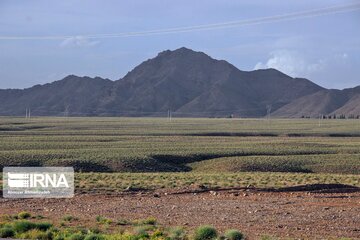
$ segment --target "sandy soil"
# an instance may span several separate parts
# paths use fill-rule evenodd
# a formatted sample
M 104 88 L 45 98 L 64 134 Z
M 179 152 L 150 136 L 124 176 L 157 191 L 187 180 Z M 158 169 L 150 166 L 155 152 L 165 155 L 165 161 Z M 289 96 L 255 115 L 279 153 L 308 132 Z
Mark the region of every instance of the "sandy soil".
M 200 193 L 183 193 L 163 190 L 159 192 L 134 192 L 114 195 L 108 194 L 78 194 L 72 199 L 0 199 L 0 214 L 15 214 L 21 211 L 28 211 L 34 214 L 40 214 L 49 218 L 56 222 L 60 221 L 61 217 L 68 214 L 79 217 L 79 222 L 84 225 L 95 224 L 95 216 L 99 215 L 113 219 L 125 219 L 129 220 L 142 219 L 152 216 L 158 219 L 159 223 L 168 226 L 184 226 L 189 229 L 205 224 L 210 224 L 221 230 L 232 228 L 239 229 L 247 235 L 249 239 L 258 239 L 263 235 L 277 236 L 283 238 L 292 237 L 298 239 L 330 239 L 342 237 L 360 239 L 360 192 L 346 193 L 276 192 L 238 191 L 208 191 Z

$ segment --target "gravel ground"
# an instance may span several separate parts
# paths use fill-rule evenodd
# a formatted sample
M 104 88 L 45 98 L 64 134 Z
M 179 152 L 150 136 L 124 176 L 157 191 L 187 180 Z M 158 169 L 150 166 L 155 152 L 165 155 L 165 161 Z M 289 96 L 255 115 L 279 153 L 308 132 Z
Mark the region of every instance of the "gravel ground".
M 159 192 L 145 192 L 127 193 L 114 195 L 108 194 L 77 194 L 74 198 L 68 199 L 0 199 L 0 214 L 15 214 L 21 211 L 27 211 L 45 216 L 56 222 L 60 221 L 62 216 L 70 214 L 79 218 L 79 223 L 90 226 L 96 224 L 95 216 L 99 215 L 113 219 L 125 219 L 130 220 L 147 218 L 151 216 L 157 218 L 159 223 L 168 226 L 184 226 L 190 230 L 204 224 L 211 224 L 221 231 L 232 228 L 238 229 L 245 233 L 249 239 L 257 239 L 264 234 L 282 238 L 309 239 L 331 239 L 345 237 L 356 239 L 360 239 L 360 192 L 348 193 L 279 192 L 235 191 L 210 191 L 199 193 L 182 193 L 163 190 Z

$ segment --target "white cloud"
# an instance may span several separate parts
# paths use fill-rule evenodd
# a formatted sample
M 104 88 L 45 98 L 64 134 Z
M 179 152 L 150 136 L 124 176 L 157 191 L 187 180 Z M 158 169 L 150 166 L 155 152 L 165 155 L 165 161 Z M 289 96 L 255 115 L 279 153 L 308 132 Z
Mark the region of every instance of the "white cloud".
M 71 37 L 66 39 L 61 42 L 60 46 L 63 47 L 92 47 L 98 44 L 100 42 L 98 41 L 92 41 L 89 39 L 82 36 L 74 36 L 76 37 Z
M 299 53 L 294 51 L 286 50 L 277 50 L 270 53 L 270 58 L 265 62 L 259 62 L 255 65 L 254 69 L 273 68 L 283 72 L 288 75 L 294 77 L 301 77 L 308 76 L 310 73 L 322 70 L 325 64 L 325 61 L 320 59 L 315 62 L 310 62 L 303 56 Z

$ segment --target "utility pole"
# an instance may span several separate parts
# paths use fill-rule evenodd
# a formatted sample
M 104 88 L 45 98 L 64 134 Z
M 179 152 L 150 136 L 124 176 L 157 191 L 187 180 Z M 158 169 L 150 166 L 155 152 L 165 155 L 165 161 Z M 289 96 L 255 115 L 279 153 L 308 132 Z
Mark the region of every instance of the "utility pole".
M 171 110 L 169 108 L 168 113 L 168 121 L 171 122 L 171 118 L 172 118 L 171 114 Z
M 29 107 L 28 113 L 28 117 L 31 118 L 31 109 Z
M 271 104 L 267 105 L 266 109 L 267 107 L 267 116 L 269 128 L 270 128 L 271 123 L 270 118 L 271 120 L 271 113 L 272 105 Z
M 69 115 L 69 105 L 66 105 L 64 113 L 64 117 L 66 117 L 66 119 Z
M 27 120 L 28 116 L 28 109 L 26 107 L 26 113 L 25 117 Z
M 319 123 L 318 124 L 320 128 L 321 126 L 321 120 L 322 116 L 323 115 L 319 114 Z
M 267 118 L 270 119 L 271 115 L 271 113 L 272 105 L 270 104 L 271 105 L 267 105 Z

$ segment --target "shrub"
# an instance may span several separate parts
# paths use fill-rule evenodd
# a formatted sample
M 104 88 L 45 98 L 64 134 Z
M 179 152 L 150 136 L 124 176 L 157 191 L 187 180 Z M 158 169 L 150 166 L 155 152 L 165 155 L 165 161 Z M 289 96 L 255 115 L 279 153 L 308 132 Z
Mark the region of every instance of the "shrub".
M 27 212 L 23 211 L 24 212 L 20 212 L 18 215 L 18 218 L 21 219 L 27 219 L 31 217 L 31 214 Z
M 69 240 L 84 240 L 85 237 L 81 234 L 79 233 L 74 233 L 76 234 L 72 234 L 69 238 Z
M 20 235 L 20 238 L 24 239 L 28 239 L 45 240 L 51 240 L 53 239 L 53 235 L 52 232 L 48 231 L 49 232 L 44 232 L 37 229 L 33 229 L 31 230 L 26 232 Z
M 104 237 L 102 235 L 96 234 L 91 234 L 87 235 L 84 239 L 85 240 L 104 240 Z
M 155 225 L 157 221 L 156 218 L 152 217 L 150 217 L 142 221 L 142 224 L 151 225 Z
M 228 229 L 225 233 L 225 238 L 229 240 L 243 240 L 244 238 L 244 236 L 240 231 L 233 229 L 229 230 Z
M 278 238 L 267 235 L 263 235 L 262 237 L 261 235 L 261 240 L 278 240 Z
M 12 221 L 13 219 L 14 218 L 10 215 L 6 214 L 2 215 L 1 214 L 0 218 L 5 221 Z
M 46 231 L 52 227 L 53 225 L 51 223 L 43 222 L 41 223 L 34 224 L 36 225 L 35 227 L 41 231 Z
M 15 222 L 13 226 L 14 231 L 18 233 L 23 233 L 35 228 L 36 226 L 37 225 L 33 223 L 28 221 L 17 221 L 19 222 Z
M 5 228 L 1 228 L 0 231 L 0 238 L 6 238 L 13 237 L 15 234 L 14 230 L 12 228 L 8 227 L 3 227 Z
M 95 227 L 96 228 L 91 228 L 90 231 L 91 232 L 95 234 L 97 234 L 101 233 L 101 230 L 99 228 Z
M 217 232 L 215 228 L 211 226 L 201 226 L 195 230 L 194 240 L 212 240 L 217 238 Z
M 64 240 L 65 239 L 64 236 L 60 235 L 56 235 L 58 236 L 55 236 L 53 240 Z
M 66 215 L 61 219 L 64 221 L 70 222 L 74 220 L 76 220 L 78 219 L 70 215 Z
M 142 239 L 149 238 L 149 233 L 148 235 L 147 228 L 145 227 L 136 227 L 133 231 L 135 236 L 139 239 Z
M 159 230 L 161 229 L 157 229 L 152 233 L 151 238 L 153 239 L 157 239 L 163 236 L 164 235 L 163 231 Z
M 52 231 L 51 230 L 47 230 L 49 231 L 46 231 L 45 235 L 42 236 L 44 237 L 43 240 L 52 240 L 54 235 Z
M 169 238 L 173 240 L 181 240 L 186 239 L 186 234 L 185 230 L 181 227 L 177 227 L 170 229 L 168 235 Z
M 112 223 L 112 220 L 101 216 L 96 216 L 96 221 L 101 224 L 108 224 Z
M 117 225 L 127 225 L 131 224 L 128 220 L 124 219 L 120 219 L 117 221 Z

